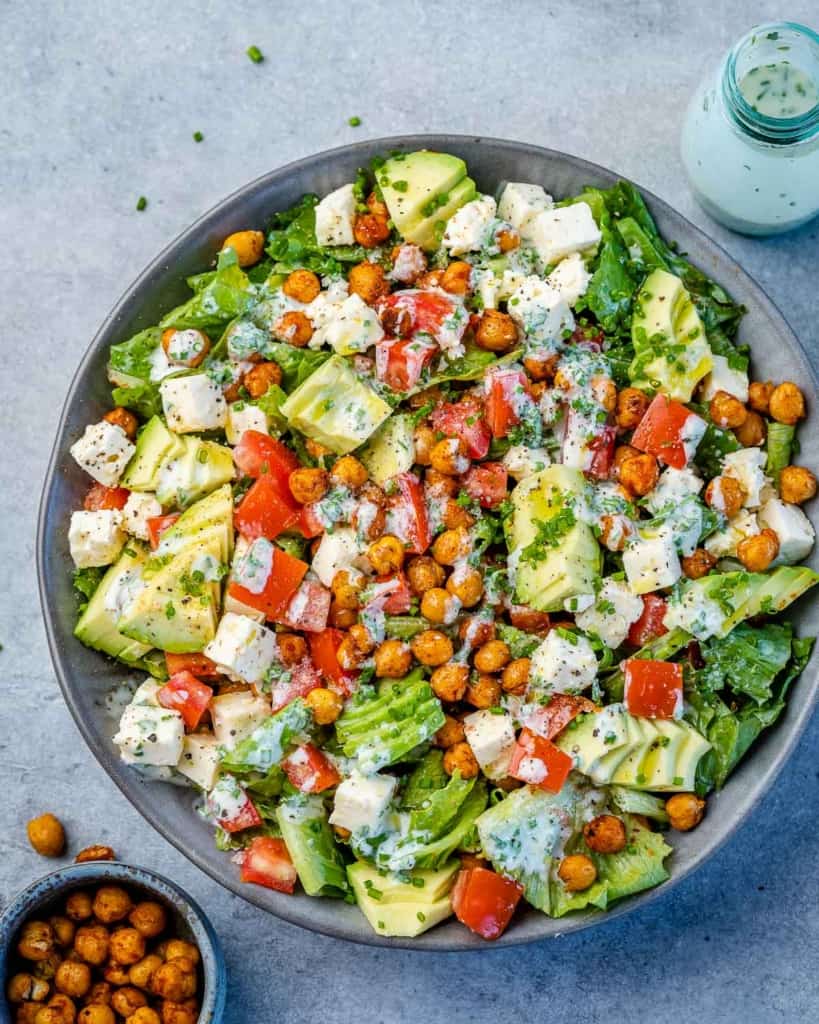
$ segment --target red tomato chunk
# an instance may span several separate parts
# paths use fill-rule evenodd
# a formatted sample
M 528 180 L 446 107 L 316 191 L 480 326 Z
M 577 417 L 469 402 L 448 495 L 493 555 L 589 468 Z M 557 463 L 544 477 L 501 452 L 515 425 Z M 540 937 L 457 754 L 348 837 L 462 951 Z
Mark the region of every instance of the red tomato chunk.
M 683 672 L 681 664 L 644 659 L 632 658 L 625 661 L 625 680 L 624 697 L 626 708 L 630 714 L 640 717 L 667 719 L 679 717 L 683 706 Z
M 334 765 L 321 751 L 311 744 L 307 743 L 300 746 L 281 763 L 283 769 L 290 783 L 302 792 L 309 793 L 319 793 L 340 783 L 340 776 Z
M 668 631 L 663 621 L 667 610 L 667 602 L 661 596 L 654 594 L 642 595 L 643 611 L 639 618 L 629 627 L 628 642 L 634 646 L 641 647 L 650 640 L 663 635 Z
M 631 445 L 639 450 L 655 455 L 663 464 L 679 469 L 684 468 L 689 460 L 689 452 L 685 444 L 698 434 L 696 428 L 704 422 L 681 403 L 659 394 L 652 401 L 633 434 Z
M 257 884 L 274 890 L 291 894 L 294 890 L 297 879 L 297 874 L 284 841 L 280 838 L 261 836 L 255 838 L 243 854 L 241 873 L 241 881 Z
M 483 867 L 474 867 L 460 871 L 452 895 L 452 906 L 456 917 L 472 931 L 485 939 L 492 940 L 503 934 L 511 919 L 523 892 L 523 886 Z
M 559 793 L 573 766 L 572 758 L 546 739 L 524 727 L 521 732 L 513 752 L 508 772 L 512 777 L 540 789 L 554 793 Z
M 213 696 L 212 688 L 201 682 L 189 671 L 183 670 L 171 676 L 167 683 L 157 692 L 157 700 L 162 707 L 178 711 L 182 716 L 186 728 L 190 730 L 196 729 Z

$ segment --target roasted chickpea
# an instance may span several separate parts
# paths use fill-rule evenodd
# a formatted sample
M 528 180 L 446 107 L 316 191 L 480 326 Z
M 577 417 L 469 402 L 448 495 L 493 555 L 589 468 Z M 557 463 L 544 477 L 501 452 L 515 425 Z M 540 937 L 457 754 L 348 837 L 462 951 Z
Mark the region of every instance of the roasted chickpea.
M 151 979 L 154 973 L 163 962 L 162 957 L 156 954 L 149 954 L 131 966 L 127 976 L 130 984 L 142 989 L 149 989 Z
M 606 514 L 601 517 L 601 525 L 600 542 L 610 551 L 623 551 L 632 530 L 631 526 L 627 518 L 621 514 L 613 515 Z
M 17 1005 L 15 1016 L 14 1018 L 15 1024 L 35 1024 L 36 1016 L 42 1007 L 42 1003 L 38 1002 L 28 1002 L 28 1001 Z
M 68 897 L 66 903 L 66 916 L 73 921 L 77 922 L 89 919 L 93 913 L 93 904 L 91 895 L 84 891 L 74 891 Z
M 545 382 L 553 380 L 556 372 L 558 363 L 560 358 L 559 354 L 555 354 L 546 357 L 534 355 L 526 356 L 523 360 L 523 364 L 527 373 L 532 380 L 538 382 Z
M 479 647 L 495 639 L 496 632 L 494 621 L 484 615 L 476 614 L 464 618 L 459 625 L 458 634 L 461 641 L 473 648 Z
M 133 986 L 126 985 L 112 992 L 111 1001 L 111 1006 L 118 1014 L 126 1019 L 138 1009 L 143 1006 L 147 1006 L 148 1000 L 145 994 Z
M 416 280 L 416 287 L 420 289 L 432 289 L 439 288 L 440 286 L 444 271 L 441 269 L 433 269 L 420 274 Z
M 11 978 L 7 986 L 7 997 L 11 1003 L 20 1003 L 29 1001 L 41 1002 L 47 998 L 50 988 L 48 982 L 27 973 L 18 973 Z
M 586 823 L 583 829 L 583 835 L 587 846 L 594 852 L 600 854 L 616 854 L 625 848 L 627 841 L 627 836 L 624 823 L 620 818 L 610 814 L 604 814 L 596 817 Z
M 236 254 L 240 267 L 251 266 L 259 261 L 263 255 L 265 238 L 264 232 L 253 230 L 242 230 L 229 235 L 223 242 L 222 249 L 232 248 Z
M 479 709 L 485 709 L 499 705 L 502 692 L 501 684 L 497 677 L 491 675 L 481 674 L 469 682 L 464 697 L 465 702 Z
M 739 560 L 746 569 L 751 572 L 762 572 L 768 569 L 778 554 L 780 545 L 778 536 L 772 529 L 766 528 L 757 535 L 745 538 L 737 544 L 736 552 Z
M 420 610 L 423 617 L 436 624 L 449 624 L 454 621 L 460 609 L 460 601 L 443 588 L 435 587 L 424 592 L 421 599 Z
M 336 656 L 339 666 L 346 671 L 352 671 L 356 670 L 363 660 L 365 656 L 357 647 L 351 636 L 347 635 L 340 642 L 336 650 Z
M 350 628 L 357 620 L 359 613 L 355 610 L 343 608 L 334 599 L 331 603 L 328 615 L 328 624 L 334 628 L 345 630 Z
M 198 960 L 198 951 L 196 951 L 197 961 L 194 960 L 187 956 L 169 956 L 166 963 L 175 965 L 181 973 L 183 978 L 183 999 L 191 998 L 195 993 L 198 985 L 196 970 L 196 963 Z M 170 950 L 173 952 L 173 945 Z
M 587 856 L 583 854 L 573 854 L 563 858 L 558 869 L 558 875 L 567 890 L 571 892 L 576 892 L 586 890 L 596 881 L 597 871 L 593 861 Z
M 459 481 L 450 475 L 444 474 L 435 469 L 431 466 L 426 470 L 425 477 L 425 488 L 426 492 L 434 497 L 445 497 L 454 498 L 459 494 L 460 488 Z
M 452 261 L 445 269 L 441 279 L 440 287 L 451 294 L 466 296 L 470 290 L 470 278 L 473 266 L 464 261 Z
M 736 397 L 725 391 L 719 389 L 709 403 L 709 414 L 714 423 L 719 427 L 732 429 L 742 426 L 747 417 L 748 411 L 744 405 Z
M 391 575 L 399 571 L 403 564 L 405 553 L 404 545 L 399 538 L 391 534 L 386 534 L 370 544 L 367 550 L 367 558 L 375 571 L 379 575 Z
M 86 996 L 84 1001 L 86 1005 L 94 1003 L 109 1005 L 113 988 L 111 984 L 105 981 L 101 981 L 92 984 L 91 988 Z
M 416 464 L 426 466 L 430 464 L 430 458 L 432 449 L 436 442 L 435 433 L 429 425 L 421 424 L 415 428 L 413 437 L 415 454 L 414 455 L 414 460 Z
M 513 228 L 505 228 L 496 233 L 496 242 L 501 253 L 504 253 L 512 251 L 519 247 L 521 243 L 521 237 L 517 230 Z
M 129 966 L 136 963 L 145 956 L 145 940 L 141 933 L 135 928 L 126 927 L 118 929 L 111 935 L 109 949 L 111 958 L 121 965 Z
M 358 294 L 363 301 L 369 305 L 375 305 L 378 299 L 388 294 L 390 286 L 383 269 L 380 265 L 365 261 L 353 267 L 350 271 L 348 277 L 349 293 Z
M 362 586 L 361 581 L 352 577 L 349 571 L 340 569 L 335 575 L 331 584 L 331 588 L 334 599 L 341 608 L 355 610 L 359 608 Z
M 177 1001 L 181 1001 L 192 994 L 188 989 L 188 983 L 185 977 L 185 973 L 175 961 L 165 963 L 154 973 L 151 986 L 153 993 L 163 998 Z
M 622 486 L 626 488 L 633 494 L 640 497 L 644 496 L 654 489 L 659 477 L 659 468 L 657 460 L 653 455 L 646 453 L 637 455 L 626 460 L 621 466 L 619 472 L 619 480 Z
M 451 662 L 436 669 L 432 674 L 430 681 L 431 688 L 437 697 L 444 702 L 452 703 L 463 699 L 469 679 L 469 671 L 468 666 Z
M 699 798 L 693 793 L 678 793 L 666 800 L 665 809 L 668 814 L 671 827 L 679 831 L 690 831 L 702 821 L 706 805 L 705 801 Z
M 93 904 L 93 911 L 96 918 L 103 923 L 112 923 L 126 918 L 133 908 L 132 900 L 126 890 L 117 886 L 102 886 L 97 891 Z
M 725 476 L 718 476 L 709 481 L 705 493 L 705 500 L 708 505 L 716 510 L 722 512 L 729 520 L 738 514 L 747 496 L 744 486 L 736 478 Z
M 311 438 L 307 438 L 305 441 L 305 447 L 309 455 L 316 460 L 320 460 L 330 454 L 331 454 L 330 449 Z
M 302 661 L 308 654 L 307 642 L 303 636 L 290 633 L 281 633 L 276 635 L 276 641 L 278 652 L 278 657 L 285 666 L 290 667 Z M 147 937 L 152 937 L 135 921 L 136 907 L 128 919 Z M 164 923 L 159 930 L 163 931 Z M 157 903 L 152 905 L 159 906 Z
M 440 588 L 444 581 L 445 575 L 443 568 L 432 558 L 428 556 L 415 556 L 407 563 L 406 574 L 411 591 L 418 596 L 423 595 L 426 591 L 435 588 Z
M 432 555 L 435 561 L 441 565 L 447 565 L 451 566 L 470 553 L 472 545 L 468 531 L 464 527 L 443 531 L 436 539 L 432 547 Z
M 466 779 L 474 778 L 478 775 L 480 768 L 469 744 L 465 741 L 460 741 L 449 747 L 445 752 L 443 760 L 443 767 L 448 775 L 454 775 L 456 771 L 460 773 L 461 778 Z
M 321 290 L 321 285 L 319 277 L 311 271 L 304 269 L 299 269 L 290 273 L 282 285 L 282 291 L 291 299 L 306 304 L 312 302 L 319 294 Z
M 770 399 L 775 387 L 771 381 L 765 382 L 752 382 L 749 387 L 749 394 L 748 403 L 753 411 L 763 414 L 768 414 Z
M 244 374 L 243 381 L 244 386 L 252 398 L 259 398 L 266 394 L 272 385 L 280 385 L 282 378 L 282 371 L 278 364 L 271 361 L 256 364 Z
M 618 393 L 616 407 L 616 423 L 622 430 L 634 430 L 638 425 L 644 416 L 650 401 L 647 395 L 639 389 L 627 386 Z
M 526 632 L 542 634 L 549 630 L 551 621 L 548 613 L 536 610 L 523 605 L 512 605 L 508 612 L 511 625 Z
M 284 313 L 272 328 L 272 332 L 275 337 L 297 348 L 304 348 L 311 339 L 314 332 L 312 323 L 306 314 L 298 310 Z
M 49 919 L 49 923 L 53 930 L 57 944 L 64 947 L 70 946 L 73 941 L 75 930 L 75 925 L 70 919 L 56 914 Z
M 442 516 L 442 522 L 447 529 L 456 529 L 460 527 L 468 529 L 475 525 L 475 517 L 463 506 L 453 499 L 447 498 L 444 504 Z
M 390 230 L 387 217 L 370 213 L 357 215 L 354 224 L 354 236 L 357 243 L 366 248 L 375 248 L 387 240 L 390 234 Z
M 615 450 L 613 462 L 613 469 L 614 475 L 618 480 L 623 466 L 626 462 L 642 454 L 635 448 L 629 445 L 620 445 Z
M 510 315 L 493 309 L 485 309 L 482 314 L 475 332 L 475 342 L 479 348 L 497 353 L 506 353 L 514 349 L 518 342 L 518 328 Z
M 368 470 L 358 459 L 351 455 L 345 455 L 338 459 L 331 470 L 331 479 L 334 484 L 344 486 L 356 490 L 361 487 L 368 481 L 369 475 Z
M 778 422 L 789 425 L 794 425 L 806 415 L 806 411 L 804 395 L 798 386 L 792 382 L 786 381 L 775 387 L 770 397 L 769 406 L 769 415 Z
M 75 863 L 115 860 L 116 856 L 112 848 L 104 845 L 97 844 L 85 848 L 78 853 L 75 858 Z
M 151 1007 L 145 1006 L 139 1008 L 131 1015 L 126 1019 L 125 1024 L 161 1024 L 161 1019 L 159 1013 Z
M 491 640 L 478 649 L 474 657 L 474 666 L 480 673 L 492 673 L 501 671 L 509 662 L 511 658 L 510 650 L 507 644 L 500 640 Z
M 118 986 L 126 985 L 129 981 L 128 970 L 126 967 L 114 961 L 110 961 L 103 969 L 103 976 L 111 985 Z
M 374 655 L 375 675 L 380 678 L 401 678 L 407 674 L 412 663 L 412 653 L 409 646 L 401 640 L 395 639 L 388 639 L 381 643 L 375 651 Z
M 383 307 L 379 312 L 379 318 L 384 332 L 391 337 L 400 338 L 409 338 L 414 331 L 414 323 L 412 314 L 408 308 L 404 306 Z
M 318 725 L 329 725 L 336 721 L 341 713 L 343 706 L 342 698 L 332 690 L 322 687 L 318 687 L 308 693 L 304 699 L 313 713 L 313 717 Z
M 351 519 L 351 525 L 361 539 L 369 541 L 375 541 L 384 534 L 386 527 L 386 512 L 383 506 L 367 498 L 358 502 Z
M 76 1017 L 76 1008 L 71 998 L 67 994 L 57 993 L 49 1000 L 46 1008 L 39 1010 L 35 1018 L 36 1024 L 74 1024 Z
M 478 604 L 483 594 L 483 578 L 478 570 L 470 568 L 459 568 L 454 570 L 447 581 L 446 588 L 449 593 L 458 598 L 464 608 L 471 608 Z
M 103 419 L 119 427 L 123 430 L 130 440 L 135 440 L 138 428 L 138 419 L 134 414 L 124 407 L 116 407 L 104 415 Z
M 430 465 L 441 474 L 452 476 L 457 476 L 463 474 L 469 469 L 470 461 L 466 454 L 467 449 L 464 441 L 459 438 L 446 438 L 435 443 L 430 452 Z
M 56 939 L 53 929 L 48 923 L 41 921 L 29 921 L 23 927 L 17 949 L 20 956 L 27 960 L 36 962 L 46 960 L 54 950 Z
M 717 559 L 713 556 L 704 548 L 698 548 L 689 556 L 683 556 L 681 559 L 681 566 L 686 577 L 690 579 L 699 579 L 708 574 L 716 563 Z
M 595 399 L 607 412 L 613 412 L 617 404 L 617 391 L 614 382 L 608 377 L 604 375 L 595 375 L 591 381 L 591 389 Z
M 753 447 L 762 445 L 765 440 L 767 431 L 765 422 L 762 416 L 758 413 L 754 411 L 749 411 L 743 424 L 739 427 L 735 428 L 733 432 L 740 444 L 744 447 Z
M 116 1020 L 114 1012 L 108 1004 L 101 1003 L 97 1003 L 88 1004 L 80 1010 L 77 1019 L 77 1024 L 115 1024 Z
M 107 929 L 100 924 L 82 926 L 77 930 L 74 942 L 74 949 L 83 961 L 95 966 L 100 966 L 108 959 L 109 945 L 109 935 Z
M 523 695 L 528 682 L 531 666 L 531 659 L 527 657 L 522 657 L 510 661 L 504 668 L 501 677 L 501 684 L 504 691 L 517 695 Z
M 419 246 L 411 244 L 403 244 L 394 247 L 391 253 L 393 263 L 392 278 L 404 284 L 414 284 L 427 267 L 427 257 Z
M 783 501 L 795 504 L 802 504 L 815 496 L 817 491 L 817 481 L 815 476 L 808 468 L 790 465 L 784 468 L 781 472 L 779 482 L 780 495 Z
M 81 998 L 90 990 L 92 980 L 90 967 L 85 963 L 65 960 L 61 963 L 57 969 L 54 980 L 56 989 L 60 992 L 73 998 Z
M 366 205 L 370 213 L 375 216 L 387 219 L 389 218 L 389 210 L 386 204 L 379 197 L 374 190 L 368 196 L 366 200 Z M 395 251 L 395 248 L 393 251 L 393 260 Z
M 436 667 L 444 664 L 449 661 L 454 652 L 452 642 L 447 635 L 438 630 L 428 629 L 414 636 L 410 642 L 411 650 L 416 659 L 422 664 L 432 667 Z
M 434 744 L 440 748 L 446 749 L 464 741 L 465 737 L 465 733 L 463 725 L 460 721 L 451 715 L 446 714 L 445 717 L 445 722 L 435 735 L 434 740 Z
M 42 856 L 51 857 L 57 857 L 61 855 L 65 847 L 65 832 L 61 823 L 53 814 L 45 813 L 29 821 L 27 825 L 27 832 L 29 841 L 36 852 Z
M 306 504 L 321 500 L 327 492 L 329 485 L 329 474 L 322 468 L 300 467 L 290 473 L 288 479 L 288 485 L 291 493 L 298 503 Z

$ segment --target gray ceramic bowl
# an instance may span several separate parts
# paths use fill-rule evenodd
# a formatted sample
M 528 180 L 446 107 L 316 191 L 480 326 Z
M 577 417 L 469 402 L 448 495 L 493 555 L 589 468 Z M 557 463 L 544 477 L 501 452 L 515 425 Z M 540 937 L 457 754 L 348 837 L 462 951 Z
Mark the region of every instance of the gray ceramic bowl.
M 59 912 L 63 899 L 74 890 L 112 883 L 124 885 L 130 890 L 162 903 L 169 910 L 174 934 L 196 944 L 200 951 L 204 984 L 201 1011 L 197 1024 L 220 1024 L 223 1018 L 227 984 L 225 964 L 217 936 L 201 908 L 181 888 L 162 876 L 146 869 L 114 861 L 74 864 L 54 871 L 36 881 L 12 899 L 0 919 L 0 1024 L 10 1024 L 12 1019 L 4 993 L 10 974 L 10 965 L 18 932 L 26 921 Z
M 565 154 L 518 143 L 451 135 L 429 135 L 381 139 L 337 149 L 290 164 L 247 185 L 211 210 L 161 253 L 120 300 L 92 342 L 69 389 L 45 485 L 39 519 L 38 568 L 42 603 L 52 657 L 63 692 L 81 731 L 97 758 L 126 796 L 156 828 L 194 862 L 235 893 L 286 920 L 321 933 L 365 943 L 421 949 L 460 950 L 483 945 L 455 921 L 436 928 L 414 941 L 377 937 L 355 908 L 332 900 L 283 895 L 239 882 L 236 867 L 216 849 L 208 826 L 191 811 L 191 794 L 167 785 L 146 784 L 120 761 L 111 740 L 116 725 L 104 712 L 103 697 L 123 676 L 123 668 L 79 644 L 72 636 L 76 605 L 71 586 L 67 530 L 70 511 L 80 506 L 89 481 L 67 453 L 70 444 L 111 405 L 105 373 L 107 347 L 158 321 L 163 313 L 187 297 L 184 278 L 210 265 L 224 237 L 235 230 L 264 225 L 272 212 L 288 207 L 307 191 L 323 194 L 350 180 L 372 156 L 394 149 L 408 151 L 423 148 L 453 152 L 465 159 L 479 187 L 491 193 L 502 180 L 542 182 L 557 197 L 578 192 L 586 184 L 609 186 L 618 177 L 610 171 Z M 555 921 L 532 909 L 521 915 L 497 944 L 510 945 L 575 931 L 629 911 L 661 895 L 704 861 L 730 836 L 771 784 L 797 740 L 813 708 L 819 688 L 815 660 L 793 690 L 784 718 L 757 746 L 720 794 L 711 798 L 708 817 L 694 833 L 673 836 L 672 879 L 659 888 L 626 901 L 608 914 L 584 913 Z M 751 345 L 756 377 L 797 380 L 813 399 L 816 393 L 815 377 L 801 346 L 781 314 L 761 290 L 722 249 L 662 201 L 643 191 L 664 236 L 677 241 L 696 263 L 749 308 L 741 329 L 741 340 Z M 803 600 L 792 614 L 801 632 L 815 634 L 819 628 L 819 605 Z M 819 424 L 814 418 L 801 429 L 803 452 L 815 450 Z M 819 555 L 813 553 L 812 566 L 819 567 Z

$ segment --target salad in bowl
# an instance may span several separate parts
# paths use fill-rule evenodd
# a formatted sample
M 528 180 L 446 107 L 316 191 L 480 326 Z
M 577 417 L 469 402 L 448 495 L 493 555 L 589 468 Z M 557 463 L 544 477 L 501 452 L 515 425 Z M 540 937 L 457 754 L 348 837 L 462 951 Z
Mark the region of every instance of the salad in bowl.
M 796 382 L 754 380 L 748 350 L 736 341 L 743 308 L 661 236 L 637 190 L 626 182 L 556 200 L 545 182 L 500 182 L 494 195 L 479 193 L 461 158 L 425 150 L 390 154 L 325 196 L 306 195 L 293 207 L 225 238 L 214 265 L 187 280 L 192 295 L 155 325 L 110 347 L 112 409 L 74 441 L 70 453 L 89 476 L 88 495 L 66 524 L 80 602 L 77 638 L 139 674 L 114 738 L 123 760 L 146 777 L 193 787 L 192 810 L 212 822 L 216 841 L 246 883 L 356 902 L 377 935 L 414 937 L 452 916 L 486 940 L 500 937 L 523 902 L 553 917 L 612 904 L 666 880 L 674 833 L 698 826 L 708 799 L 778 716 L 813 647 L 779 614 L 819 580 L 805 565 L 815 533 L 801 506 L 817 492 L 813 472 L 792 462 L 806 399 Z

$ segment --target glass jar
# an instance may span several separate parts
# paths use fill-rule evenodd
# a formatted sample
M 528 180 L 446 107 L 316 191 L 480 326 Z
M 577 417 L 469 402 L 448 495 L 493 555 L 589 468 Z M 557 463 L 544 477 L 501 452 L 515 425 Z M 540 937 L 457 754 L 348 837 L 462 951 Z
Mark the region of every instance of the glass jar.
M 682 158 L 694 195 L 708 214 L 733 230 L 754 236 L 784 232 L 806 222 L 819 212 L 819 35 L 810 29 L 788 21 L 763 25 L 751 31 L 729 52 L 719 70 L 702 83 L 689 104 L 681 139 Z

